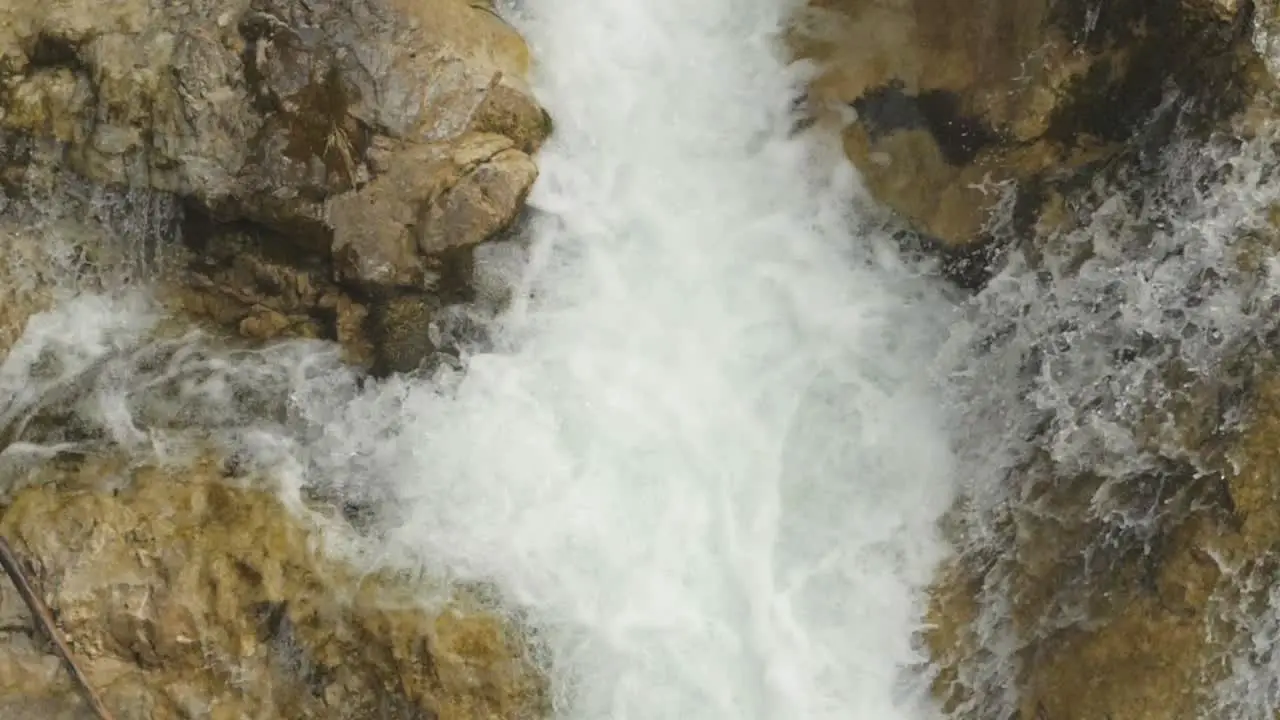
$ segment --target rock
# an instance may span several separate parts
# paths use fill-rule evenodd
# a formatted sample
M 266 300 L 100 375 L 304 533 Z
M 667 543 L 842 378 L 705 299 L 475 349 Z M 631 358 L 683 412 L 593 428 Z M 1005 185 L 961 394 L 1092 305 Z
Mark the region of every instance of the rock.
M 985 569 L 954 564 L 934 587 L 929 638 L 932 653 L 945 666 L 936 687 L 959 717 L 988 717 L 969 695 L 976 679 L 965 665 L 979 649 L 982 627 L 974 600 L 996 584 L 1008 582 L 1015 605 L 1018 681 L 1010 691 L 1020 692 L 1023 717 L 1065 718 L 1120 717 L 1154 720 L 1207 716 L 1239 717 L 1213 693 L 1237 662 L 1257 662 L 1254 634 L 1267 615 L 1275 558 L 1280 556 L 1280 524 L 1273 509 L 1280 493 L 1280 384 L 1274 372 L 1262 372 L 1246 404 L 1247 423 L 1222 453 L 1222 475 L 1207 477 L 1210 493 L 1188 490 L 1175 499 L 1197 498 L 1195 512 L 1166 509 L 1175 519 L 1148 552 L 1102 560 L 1105 566 L 1079 589 L 1087 593 L 1089 623 L 1044 621 L 1064 599 L 1063 579 L 1080 577 L 1079 562 L 1088 513 L 1074 502 L 1023 513 L 1015 522 L 1020 526 L 1017 557 L 1004 558 Z M 1089 502 L 1091 487 L 1076 485 L 1079 501 Z M 1190 418 L 1199 418 L 1203 410 L 1193 408 Z M 1070 600 L 1059 609 L 1071 611 Z
M 5 250 L 0 258 L 0 355 L 7 354 L 8 349 L 20 338 L 28 320 L 32 315 L 48 308 L 52 301 L 50 287 L 41 276 L 49 274 L 57 265 L 44 253 L 38 235 L 30 229 L 11 225 L 0 225 L 0 246 Z
M 206 318 L 223 327 L 233 327 L 244 337 L 262 341 L 288 337 L 335 339 L 343 346 L 346 359 L 356 365 L 369 365 L 374 354 L 365 328 L 366 306 L 354 300 L 333 281 L 329 266 L 291 248 L 287 242 L 261 238 L 261 232 L 252 227 L 215 227 L 211 235 L 200 237 L 198 228 L 188 228 L 188 237 L 198 238 L 197 259 L 179 282 L 171 283 L 166 297 L 170 306 L 188 317 Z
M 1205 541 L 1222 533 L 1222 518 L 1194 518 L 1161 537 L 1157 557 L 1145 556 L 1128 544 L 1125 554 L 1099 554 L 1090 541 L 1099 526 L 1079 504 L 1097 484 L 1075 483 L 1078 501 L 1052 505 L 1059 514 L 1050 518 L 1043 506 L 1015 513 L 1016 550 L 984 570 L 961 563 L 950 567 L 934 586 L 928 632 L 930 651 L 942 668 L 934 688 L 956 718 L 1011 717 L 1000 710 L 1002 696 L 1016 698 L 1014 717 L 1072 718 L 1085 717 L 1124 717 L 1158 720 L 1200 716 L 1207 691 L 1222 674 L 1209 667 L 1221 646 L 1211 642 L 1213 602 L 1222 575 Z M 991 673 L 976 659 L 989 652 L 1010 652 L 1007 674 Z M 998 602 L 996 596 L 1012 600 L 1003 610 L 1011 616 L 995 623 L 978 607 L 980 602 Z M 1000 625 L 1011 618 L 1011 626 L 1001 631 Z
M 359 0 L 352 2 L 273 0 L 185 0 L 157 5 L 141 0 L 125 0 L 104 11 L 92 3 L 74 0 L 63 4 L 9 3 L 0 9 L 0 146 L 51 148 L 46 161 L 101 185 L 144 189 L 177 199 L 187 211 L 197 250 L 210 235 L 233 234 L 262 245 L 257 250 L 325 292 L 267 299 L 271 291 L 260 281 L 249 293 L 244 266 L 213 278 L 197 266 L 205 280 L 188 293 L 188 305 L 257 338 L 283 334 L 334 337 L 335 322 L 315 322 L 317 310 L 360 309 L 370 298 L 433 290 L 444 255 L 461 253 L 501 232 L 517 217 L 537 172 L 531 157 L 550 131 L 548 118 L 523 80 L 530 60 L 523 40 L 487 6 L 463 0 Z M 25 172 L 31 154 L 13 152 L 3 166 Z M 27 190 L 24 181 L 7 185 L 14 198 Z M 344 298 L 318 302 L 331 291 Z
M 110 289 L 141 279 L 155 279 L 159 297 L 174 315 L 173 322 L 198 321 L 222 337 L 227 329 L 256 342 L 288 338 L 327 338 L 342 344 L 347 362 L 368 368 L 391 351 L 376 347 L 375 337 L 397 344 L 396 338 L 429 336 L 431 316 L 422 315 L 416 328 L 401 322 L 394 334 L 370 324 L 369 309 L 389 302 L 384 296 L 357 301 L 349 289 L 334 281 L 331 264 L 294 246 L 271 231 L 249 223 L 217 224 L 189 211 L 180 230 L 190 247 L 165 244 L 163 239 L 178 233 L 175 207 L 162 196 L 146 192 L 105 190 L 35 162 L 22 167 L 22 184 L 29 197 L 9 200 L 0 195 L 0 269 L 0 351 L 17 339 L 31 314 L 48 308 L 58 294 L 70 290 Z M 437 276 L 455 285 L 466 284 L 469 266 L 446 257 L 432 263 Z M 429 300 L 431 307 L 467 299 L 456 287 L 439 287 L 434 294 L 410 291 Z M 53 171 L 46 192 L 37 176 L 40 169 Z
M 175 234 L 178 209 L 169 199 L 150 192 L 102 188 L 56 170 L 53 158 L 44 153 L 50 148 L 9 148 L 0 143 L 0 157 L 19 158 L 22 166 L 12 166 L 0 178 L 0 360 L 21 334 L 30 316 L 47 309 L 72 287 L 91 291 L 116 290 L 124 281 L 152 279 L 166 263 L 155 255 L 156 243 Z M 23 197 L 11 197 L 7 191 L 11 182 L 23 187 Z
M 474 246 L 504 229 L 513 221 L 536 177 L 536 168 L 526 154 L 490 141 L 462 148 L 453 154 L 453 162 L 460 167 L 458 180 L 434 202 L 428 206 L 422 223 L 423 231 L 418 240 L 419 250 L 426 255 L 437 255 L 453 250 Z
M 430 330 L 431 320 L 435 309 L 430 299 L 420 295 L 406 295 L 375 304 L 370 320 L 370 329 L 377 350 L 372 368 L 376 375 L 411 372 L 421 367 L 426 359 L 436 350 Z
M 1271 3 L 1190 1 L 1092 4 L 1092 17 L 1077 3 L 1059 2 L 1039 22 L 1044 38 L 1066 40 L 1069 54 L 1043 47 L 1046 68 L 1029 65 L 1025 88 L 961 69 L 916 72 L 908 58 L 942 52 L 933 44 L 861 69 L 872 76 L 851 100 L 859 119 L 845 131 L 845 147 L 868 179 L 867 187 L 937 245 L 923 247 L 944 259 L 975 256 L 987 265 L 980 277 L 957 262 L 950 274 L 975 292 L 964 310 L 980 317 L 981 340 L 965 346 L 966 370 L 996 378 L 985 398 L 965 394 L 957 448 L 973 485 L 945 523 L 959 556 L 935 579 L 925 639 L 938 670 L 933 689 L 952 718 L 991 720 L 1097 718 L 1261 717 L 1275 711 L 1273 657 L 1261 647 L 1280 625 L 1274 576 L 1280 541 L 1275 520 L 1277 403 L 1274 259 L 1279 246 L 1274 189 L 1277 91 L 1255 29 L 1267 27 Z M 982 184 L 1009 189 L 980 201 L 960 190 Z M 1007 462 L 974 459 L 1006 451 L 1016 458 Z M 981 100 L 991 90 L 1009 94 L 1007 103 Z
M 1262 712 L 1242 705 L 1243 685 L 1275 676 L 1256 642 L 1280 626 L 1274 570 L 1280 551 L 1276 434 L 1280 429 L 1280 385 L 1277 381 L 1274 267 L 1280 243 L 1275 187 L 1253 195 L 1256 173 L 1275 170 L 1275 116 L 1268 135 L 1238 116 L 1221 124 L 1213 142 L 1124 150 L 1149 154 L 1147 168 L 1110 177 L 1101 172 L 1091 183 L 1043 184 L 1034 224 L 1011 253 L 1019 254 L 969 308 L 1009 301 L 990 318 L 1013 342 L 994 340 L 974 369 L 1025 359 L 1019 374 L 1002 375 L 1020 395 L 1041 397 L 1006 414 L 1030 413 L 1028 426 L 1005 425 L 1006 435 L 1028 438 L 1017 463 L 993 472 L 992 495 L 955 509 L 949 535 L 962 552 L 934 584 L 927 639 L 941 670 L 934 688 L 956 718 L 1251 717 Z M 985 429 L 965 435 L 960 445 L 981 444 Z M 1024 327 L 1019 312 L 1043 313 Z M 1143 294 L 1159 286 L 1169 291 L 1158 299 Z M 997 497 L 984 511 L 971 509 Z
M 1272 0 L 1265 0 L 1254 3 L 1254 17 L 1253 42 L 1257 51 L 1264 61 L 1267 70 L 1273 81 L 1280 78 L 1280 4 Z
M 514 148 L 513 141 L 498 134 L 468 134 L 449 144 L 382 147 L 371 154 L 380 176 L 364 188 L 329 199 L 328 216 L 335 229 L 334 254 L 338 279 L 364 289 L 430 287 L 440 278 L 429 272 L 420 258 L 436 258 L 453 251 L 469 248 L 499 233 L 515 219 L 536 177 L 536 167 L 526 154 Z
M 529 58 L 520 37 L 494 15 L 457 0 L 418 2 L 295 3 L 282 0 L 191 0 L 154 7 L 145 2 L 119 2 L 107 14 L 91 3 L 11 4 L 1 10 L 6 34 L 0 53 L 7 68 L 2 88 L 12 107 L 0 122 L 5 128 L 67 140 L 70 163 L 94 180 L 152 187 L 189 197 L 228 214 L 287 227 L 320 220 L 321 201 L 309 196 L 347 188 L 368 175 L 364 153 L 376 136 L 412 143 L 445 141 L 468 130 L 508 129 L 522 146 L 533 150 L 544 135 L 542 114 L 522 81 Z
M 992 228 L 1012 210 L 1023 188 L 1074 172 L 1090 172 L 1100 157 L 1115 156 L 1135 132 L 1152 132 L 1145 126 L 1175 86 L 1204 115 L 1223 118 L 1241 108 L 1251 94 L 1243 67 L 1258 64 L 1240 4 L 1230 0 L 1170 0 L 1104 3 L 1041 0 L 868 2 L 861 0 L 813 0 L 789 37 L 797 56 L 815 61 L 820 72 L 811 85 L 809 105 L 827 125 L 842 126 L 846 152 L 863 175 L 869 191 L 923 233 L 948 246 L 989 242 Z M 851 107 L 857 119 L 846 122 Z
M 119 458 L 95 457 L 82 464 L 62 464 L 40 469 L 0 516 L 0 528 L 33 569 L 33 578 L 90 678 L 118 718 L 380 718 L 384 717 L 537 718 L 547 713 L 539 682 L 514 631 L 473 600 L 324 557 L 314 525 L 290 513 L 274 496 L 223 476 L 222 464 L 209 458 L 175 469 L 131 465 Z M 5 717 L 77 717 L 72 686 L 41 644 L 31 640 L 29 619 L 7 582 L 0 587 L 0 713 Z

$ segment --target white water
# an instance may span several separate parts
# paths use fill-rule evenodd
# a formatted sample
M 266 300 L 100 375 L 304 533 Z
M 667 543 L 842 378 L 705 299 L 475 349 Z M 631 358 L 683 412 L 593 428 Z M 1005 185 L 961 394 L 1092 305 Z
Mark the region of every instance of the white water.
M 329 354 L 300 345 L 222 358 L 174 345 L 152 354 L 148 379 L 109 362 L 86 414 L 118 441 L 144 443 L 158 435 L 130 419 L 149 410 L 222 429 L 247 416 L 232 398 L 290 386 L 293 425 L 233 434 L 237 442 L 307 483 L 389 501 L 399 521 L 385 546 L 438 575 L 492 584 L 545 646 L 557 717 L 569 719 L 884 720 L 931 717 L 913 637 L 920 626 L 921 592 L 945 550 L 934 525 L 952 500 L 949 444 L 927 372 L 943 309 L 918 298 L 906 273 L 876 255 L 876 239 L 850 216 L 856 180 L 837 147 L 814 137 L 788 138 L 799 73 L 785 65 L 776 37 L 792 8 L 782 0 L 536 0 L 522 26 L 538 59 L 537 92 L 557 121 L 557 133 L 539 158 L 542 174 L 532 202 L 548 216 L 537 226 L 517 300 L 496 326 L 496 350 L 469 356 L 464 377 L 392 380 L 360 391 Z M 31 326 L 73 327 L 76 304 Z M 98 342 L 85 351 L 85 368 L 119 344 Z
M 394 495 L 408 517 L 392 538 L 461 579 L 493 581 L 513 604 L 526 610 L 549 649 L 558 717 L 629 720 L 649 718 L 906 718 L 923 713 L 902 682 L 905 669 L 919 660 L 911 641 L 919 621 L 919 592 L 943 551 L 933 524 L 951 499 L 944 425 L 930 400 L 909 308 L 866 263 L 867 243 L 850 234 L 850 171 L 812 161 L 839 151 L 786 137 L 796 76 L 782 64 L 775 37 L 790 9 L 778 0 L 652 1 L 541 0 L 523 28 L 539 61 L 538 93 L 558 122 L 532 203 L 555 217 L 537 229 L 527 296 L 501 323 L 497 352 L 471 357 L 466 378 L 446 393 L 425 385 L 401 387 L 402 424 L 387 455 Z
M 492 581 L 539 626 L 551 655 L 557 715 L 564 718 L 887 719 L 924 714 L 902 682 L 905 668 L 920 660 L 911 645 L 920 611 L 918 593 L 943 552 L 933 524 L 951 500 L 944 424 L 928 392 L 918 335 L 928 330 L 887 283 L 891 271 L 869 268 L 869 243 L 852 235 L 850 171 L 813 161 L 839 151 L 787 137 L 796 76 L 783 65 L 775 37 L 791 8 L 779 0 L 652 0 L 538 0 L 523 28 L 539 61 L 538 94 L 558 122 L 532 203 L 555 217 L 536 230 L 529 298 L 502 320 L 497 352 L 471 357 L 466 378 L 445 394 L 423 384 L 402 389 L 403 416 L 391 458 L 394 494 L 408 517 L 393 538 L 459 578 Z

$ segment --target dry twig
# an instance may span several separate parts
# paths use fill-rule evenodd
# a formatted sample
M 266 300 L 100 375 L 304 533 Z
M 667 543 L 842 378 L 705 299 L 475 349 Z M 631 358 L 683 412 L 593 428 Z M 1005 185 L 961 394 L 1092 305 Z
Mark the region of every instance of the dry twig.
M 86 676 L 75 660 L 70 650 L 56 628 L 50 611 L 41 598 L 37 595 L 7 540 L 0 534 L 0 564 L 17 589 L 40 629 L 51 642 L 87 702 L 99 720 L 113 720 L 113 717 L 90 684 Z

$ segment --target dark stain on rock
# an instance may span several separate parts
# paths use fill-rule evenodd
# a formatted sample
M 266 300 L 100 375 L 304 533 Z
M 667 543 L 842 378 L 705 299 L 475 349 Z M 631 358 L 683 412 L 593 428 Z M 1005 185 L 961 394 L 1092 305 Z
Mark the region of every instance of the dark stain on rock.
M 306 87 L 295 99 L 298 110 L 287 114 L 289 143 L 284 151 L 287 156 L 304 162 L 313 157 L 320 158 L 326 167 L 330 182 L 336 193 L 359 187 L 356 168 L 365 164 L 365 156 L 373 137 L 371 130 L 347 112 L 352 99 L 336 67 L 325 72 L 323 79 Z
M 1156 109 L 1176 94 L 1186 98 L 1183 108 L 1190 124 L 1202 130 L 1242 108 L 1250 90 L 1247 65 L 1259 61 L 1248 49 L 1254 9 L 1252 2 L 1245 2 L 1231 21 L 1193 15 L 1188 3 L 1166 0 L 1144 3 L 1099 2 L 1095 0 L 1068 0 L 1054 4 L 1049 21 L 1061 28 L 1079 49 L 1100 56 L 1088 72 L 1073 83 L 1067 94 L 1069 100 L 1053 115 L 1047 137 L 1066 145 L 1085 135 L 1109 141 L 1125 140 L 1141 129 Z
M 45 69 L 64 68 L 79 72 L 84 71 L 86 66 L 81 57 L 79 47 L 68 39 L 42 31 L 37 35 L 28 53 L 28 58 L 33 69 Z
M 429 333 L 430 322 L 437 303 L 425 295 L 413 293 L 371 303 L 366 330 L 375 349 L 375 355 L 372 371 L 375 376 L 381 377 L 396 373 L 408 373 L 419 369 L 436 350 Z
M 31 168 L 38 166 L 35 140 L 27 133 L 21 133 L 5 128 L 0 128 L 0 192 L 12 199 L 25 199 L 31 186 L 28 174 Z M 0 102 L 6 102 L 7 98 L 0 94 Z
M 249 15 L 239 27 L 246 44 L 242 56 L 246 82 L 256 107 L 267 119 L 262 132 L 269 134 L 283 132 L 287 140 L 282 154 L 303 164 L 318 158 L 325 166 L 327 187 L 310 199 L 320 201 L 327 195 L 358 188 L 357 168 L 367 166 L 366 155 L 375 134 L 370 127 L 349 113 L 349 107 L 359 99 L 357 89 L 345 83 L 329 48 L 314 45 L 273 17 L 260 13 Z M 270 144 L 259 141 L 256 146 L 265 148 Z
M 1062 30 L 1076 47 L 1094 54 L 1101 53 L 1108 48 L 1130 43 L 1146 28 L 1171 28 L 1177 12 L 1178 0 L 1156 0 L 1147 3 L 1111 2 L 1104 0 L 1060 0 L 1049 4 L 1049 22 Z
M 328 277 L 332 275 L 332 267 L 327 256 L 302 250 L 288 241 L 286 237 L 266 227 L 244 220 L 221 222 L 193 201 L 184 202 L 180 232 L 181 241 L 203 262 L 220 265 L 232 262 L 241 254 L 251 252 L 271 262 Z
M 982 149 L 998 141 L 998 135 L 978 118 L 962 113 L 959 95 L 943 90 L 930 90 L 918 95 L 907 94 L 899 80 L 867 92 L 852 103 L 873 139 L 901 130 L 926 130 L 935 139 L 946 161 L 953 166 L 968 165 Z

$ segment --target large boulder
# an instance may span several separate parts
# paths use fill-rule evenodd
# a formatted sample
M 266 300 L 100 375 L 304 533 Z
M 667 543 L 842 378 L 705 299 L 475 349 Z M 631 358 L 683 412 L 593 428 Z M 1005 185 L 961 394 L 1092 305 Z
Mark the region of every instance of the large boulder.
M 189 0 L 169 4 L 130 0 L 106 7 L 91 2 L 7 3 L 0 7 L 0 183 L 14 200 L 25 196 L 33 167 L 42 163 L 104 187 L 123 186 L 178 198 L 185 211 L 184 236 L 196 253 L 194 290 L 216 289 L 213 298 L 186 306 L 216 308 L 218 317 L 254 334 L 295 329 L 336 339 L 335 313 L 347 319 L 369 315 L 371 305 L 406 295 L 429 298 L 451 283 L 448 271 L 477 244 L 499 235 L 515 221 L 537 173 L 530 157 L 549 132 L 549 120 L 525 84 L 529 53 L 522 39 L 484 3 L 449 0 L 399 1 Z M 310 275 L 333 292 L 302 293 L 287 302 L 296 313 L 262 318 L 281 309 L 244 301 L 234 312 L 225 298 L 254 296 L 261 288 L 224 285 L 229 275 L 210 276 L 204 250 L 248 239 L 257 253 Z M 353 358 L 370 355 L 357 346 Z
M 226 465 L 209 457 L 169 470 L 108 455 L 47 465 L 22 478 L 0 515 L 0 529 L 24 560 L 89 679 L 119 720 L 164 720 L 184 718 L 453 718 L 543 718 L 547 711 L 539 679 L 516 632 L 473 598 L 326 558 L 320 526 L 293 513 L 248 478 L 231 478 Z M 53 720 L 85 717 L 69 677 L 35 631 L 28 612 L 6 579 L 0 581 L 0 716 L 17 720 Z

